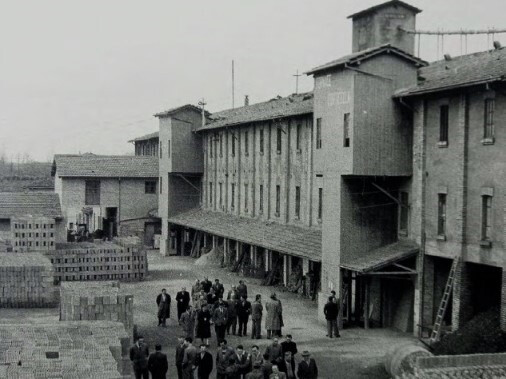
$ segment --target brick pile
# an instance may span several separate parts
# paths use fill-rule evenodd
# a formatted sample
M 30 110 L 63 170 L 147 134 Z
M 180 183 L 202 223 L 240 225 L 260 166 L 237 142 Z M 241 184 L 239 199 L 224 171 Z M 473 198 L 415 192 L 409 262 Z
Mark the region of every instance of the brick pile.
M 41 253 L 25 253 L 21 254 L 11 253 L 0 253 L 0 308 L 14 308 L 47 307 L 55 306 L 56 300 L 56 290 L 53 283 L 53 268 L 49 259 Z
M 120 282 L 108 281 L 110 282 L 65 282 L 61 283 L 60 294 L 60 321 L 96 320 L 117 321 L 122 323 L 129 334 L 133 333 L 133 295 L 126 293 L 120 289 Z
M 74 379 L 103 378 L 122 378 L 121 372 L 124 360 L 128 352 L 129 338 L 120 322 L 58 322 L 50 324 L 4 324 L 0 325 L 0 378 L 70 378 Z
M 56 222 L 54 218 L 42 217 L 24 216 L 24 217 L 11 218 L 11 242 L 14 252 L 39 251 L 54 249 L 56 238 Z
M 143 280 L 147 273 L 147 267 L 146 250 L 137 244 L 132 244 L 122 241 L 116 241 L 116 243 L 105 242 L 87 243 L 69 243 L 57 244 L 56 249 L 44 252 L 50 259 L 54 267 L 55 282 L 70 281 L 105 280 L 116 279 L 130 281 Z

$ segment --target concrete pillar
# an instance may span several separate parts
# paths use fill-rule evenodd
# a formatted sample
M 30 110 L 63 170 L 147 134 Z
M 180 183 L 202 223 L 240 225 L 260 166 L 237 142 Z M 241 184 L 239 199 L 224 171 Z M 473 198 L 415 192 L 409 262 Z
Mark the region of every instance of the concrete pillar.
M 217 239 L 216 235 L 212 235 L 212 246 L 213 250 L 215 250 L 217 246 Z
M 470 302 L 470 293 L 468 273 L 466 263 L 460 260 L 457 266 L 454 279 L 453 288 L 452 325 L 452 332 L 458 329 L 469 319 L 472 314 L 472 308 Z
M 229 253 L 229 240 L 228 238 L 224 238 L 223 250 L 224 252 L 224 264 L 226 265 L 228 261 Z
M 288 284 L 288 257 L 287 255 L 283 255 L 283 283 L 286 287 Z
M 205 233 L 203 233 L 203 247 L 205 247 L 206 249 L 207 245 L 207 234 Z
M 291 255 L 287 255 L 287 264 L 286 268 L 287 274 L 287 285 L 289 281 L 292 269 L 292 257 Z
M 236 252 L 236 262 L 239 261 L 239 258 L 242 253 L 242 243 L 238 241 L 237 242 L 236 247 L 237 245 Z
M 269 251 L 270 250 L 266 249 L 264 251 L 264 268 L 266 272 L 269 271 Z
M 433 315 L 435 314 L 434 310 L 434 306 L 440 306 L 434 303 L 434 286 L 435 282 L 434 265 L 434 259 L 426 255 L 424 260 L 423 281 L 423 298 L 421 306 L 421 325 L 429 327 L 433 325 L 435 321 Z M 420 328 L 421 337 L 423 337 L 423 333 L 427 333 L 427 337 L 429 332 L 426 328 Z M 419 275 L 423 275 L 420 272 Z M 418 326 L 415 328 L 418 329 Z M 415 316 L 415 320 L 417 319 Z
M 250 246 L 250 263 L 252 267 L 255 267 L 254 258 L 255 250 L 255 246 L 251 245 Z
M 369 277 L 365 277 L 364 280 L 365 287 L 364 308 L 364 327 L 365 329 L 369 329 L 369 309 L 370 295 L 369 297 L 370 291 L 370 284 Z
M 506 269 L 502 269 L 502 275 L 501 296 L 501 301 L 500 320 L 501 331 L 506 331 Z
M 309 270 L 309 259 L 305 258 L 303 258 L 302 263 L 302 267 L 303 275 L 305 275 Z

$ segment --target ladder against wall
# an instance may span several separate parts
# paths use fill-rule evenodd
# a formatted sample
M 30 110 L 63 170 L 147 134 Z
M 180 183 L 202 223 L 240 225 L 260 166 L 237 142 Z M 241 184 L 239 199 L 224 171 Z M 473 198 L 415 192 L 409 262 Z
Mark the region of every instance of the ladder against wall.
M 460 260 L 460 256 L 456 256 L 453 261 L 449 274 L 448 278 L 444 292 L 437 314 L 435 323 L 430 338 L 430 343 L 431 345 L 438 341 L 440 337 L 443 320 L 446 313 L 447 308 L 449 299 L 452 292 L 456 269 Z

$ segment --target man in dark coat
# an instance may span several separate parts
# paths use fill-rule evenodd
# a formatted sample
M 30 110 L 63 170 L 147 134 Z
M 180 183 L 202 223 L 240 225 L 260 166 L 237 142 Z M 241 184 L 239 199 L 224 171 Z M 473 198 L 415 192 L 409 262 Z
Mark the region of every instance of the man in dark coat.
M 224 288 L 223 284 L 220 283 L 219 279 L 215 279 L 215 282 L 212 287 L 213 287 L 214 291 L 218 297 L 223 297 L 224 292 Z
M 183 368 L 182 368 L 184 356 L 184 352 L 186 347 L 184 343 L 184 337 L 179 337 L 178 339 L 178 343 L 176 346 L 175 360 L 175 364 L 177 369 L 178 377 L 178 379 L 182 379 L 183 377 Z
M 162 289 L 161 293 L 157 296 L 156 301 L 158 308 L 158 322 L 159 320 L 158 326 L 162 325 L 162 326 L 166 327 L 166 319 L 171 317 L 170 316 L 170 312 L 171 296 L 166 293 L 166 289 Z
M 168 363 L 167 356 L 161 352 L 161 345 L 157 344 L 155 347 L 155 352 L 149 356 L 148 363 L 148 369 L 151 373 L 152 379 L 166 379 L 166 374 L 168 370 Z
M 280 371 L 285 373 L 287 378 L 288 379 L 296 379 L 296 376 L 295 361 L 290 351 L 286 351 L 284 354 L 284 358 L 278 363 L 278 367 Z
M 318 371 L 316 363 L 314 359 L 310 357 L 310 354 L 307 350 L 302 353 L 303 360 L 298 365 L 297 375 L 299 379 L 318 379 Z
M 238 301 L 235 297 L 235 295 L 234 295 L 226 302 L 228 303 L 227 308 L 228 313 L 227 334 L 229 335 L 231 330 L 233 335 L 237 334 L 236 333 L 237 327 L 237 307 Z
M 144 344 L 144 339 L 142 336 L 138 336 L 136 343 L 131 347 L 130 352 L 130 359 L 132 362 L 134 374 L 136 379 L 149 379 L 148 362 L 149 351 L 148 346 Z
M 192 345 L 193 339 L 190 337 L 185 337 L 185 347 L 183 361 L 183 379 L 194 379 L 194 372 L 196 368 L 196 361 L 198 353 L 196 347 Z
M 218 347 L 223 339 L 224 341 L 226 328 L 228 321 L 228 312 L 225 301 L 224 303 L 222 299 L 219 299 L 217 306 L 214 310 L 212 314 L 213 322 L 215 326 L 215 330 L 217 341 Z
M 251 339 L 261 339 L 261 323 L 263 315 L 263 306 L 261 302 L 261 295 L 257 293 L 255 301 L 252 305 L 251 310 L 252 328 Z
M 237 291 L 240 298 L 242 296 L 245 298 L 249 297 L 248 296 L 247 286 L 242 279 L 241 281 L 240 279 L 239 284 L 237 287 Z
M 239 377 L 248 373 L 251 365 L 250 356 L 247 352 L 245 352 L 243 347 L 242 345 L 238 345 L 234 356 L 235 360 L 235 363 L 237 367 L 237 373 Z
M 213 369 L 213 359 L 211 354 L 207 350 L 207 344 L 200 344 L 200 351 L 196 359 L 196 365 L 198 368 L 198 379 L 209 379 L 211 373 Z
M 233 360 L 234 350 L 227 345 L 227 341 L 225 339 L 221 341 L 220 346 L 217 352 L 216 357 L 216 368 L 217 372 L 216 377 L 218 379 L 227 379 L 227 370 L 230 365 L 230 361 Z
M 293 358 L 297 353 L 298 352 L 296 343 L 292 341 L 292 335 L 287 333 L 285 341 L 281 342 L 282 352 L 284 355 L 288 350 L 291 354 Z
M 239 325 L 239 329 L 238 333 L 239 337 L 248 335 L 247 334 L 247 326 L 249 318 L 249 316 L 251 312 L 251 303 L 243 296 L 241 296 L 240 299 L 239 303 L 237 305 L 237 314 Z
M 216 294 L 213 288 L 211 288 L 209 293 L 206 295 L 206 299 L 208 306 L 209 304 L 210 310 L 211 310 L 215 308 L 215 304 L 217 303 L 219 298 Z
M 209 277 L 205 277 L 203 281 L 201 283 L 201 287 L 207 295 L 207 292 L 208 294 L 212 286 L 212 282 L 207 278 Z
M 272 363 L 269 359 L 270 357 L 268 353 L 266 351 L 263 356 L 263 362 L 261 368 L 264 375 L 264 379 L 269 379 L 269 377 L 272 373 L 272 368 L 273 364 Z
M 187 309 L 190 302 L 190 295 L 188 291 L 187 292 L 185 287 L 182 287 L 182 290 L 177 293 L 176 298 L 177 303 L 178 321 L 180 320 L 181 314 L 183 314 Z
M 324 314 L 327 321 L 327 336 L 331 338 L 335 335 L 336 338 L 340 336 L 337 323 L 338 316 L 339 310 L 339 306 L 332 296 L 330 296 L 327 302 L 324 307 Z

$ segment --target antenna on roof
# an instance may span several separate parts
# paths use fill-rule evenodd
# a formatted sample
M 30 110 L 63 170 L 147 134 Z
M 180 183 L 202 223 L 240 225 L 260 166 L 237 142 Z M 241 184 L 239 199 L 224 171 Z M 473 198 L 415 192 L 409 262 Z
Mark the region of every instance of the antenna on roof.
M 205 126 L 206 119 L 205 116 L 205 105 L 207 105 L 204 98 L 202 98 L 198 103 L 198 104 L 201 108 L 202 120 L 202 126 Z
M 296 81 L 296 87 L 295 94 L 298 94 L 298 89 L 299 77 L 303 75 L 298 73 L 300 72 L 297 69 L 296 74 L 292 75 L 295 77 Z
M 234 110 L 235 106 L 235 79 L 234 64 L 234 60 L 232 60 L 232 107 Z

